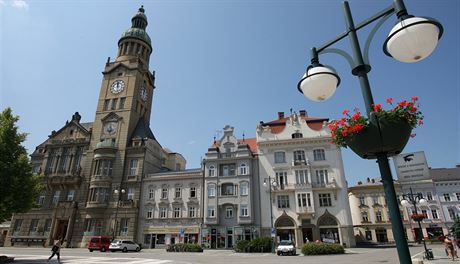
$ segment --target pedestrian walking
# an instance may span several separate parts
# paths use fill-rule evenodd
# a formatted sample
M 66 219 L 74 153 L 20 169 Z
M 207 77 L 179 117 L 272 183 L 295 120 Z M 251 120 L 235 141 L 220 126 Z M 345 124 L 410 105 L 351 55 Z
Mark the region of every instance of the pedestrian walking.
M 448 252 L 448 256 L 452 258 L 452 261 L 454 261 L 456 255 L 453 243 L 449 236 L 446 236 L 445 240 L 444 241 L 445 248 L 447 251 Z
M 55 240 L 53 246 L 51 250 L 52 252 L 51 256 L 48 258 L 47 262 L 49 262 L 56 254 L 57 258 L 59 264 L 60 262 L 60 249 L 62 245 L 61 238 L 57 238 L 59 239 Z

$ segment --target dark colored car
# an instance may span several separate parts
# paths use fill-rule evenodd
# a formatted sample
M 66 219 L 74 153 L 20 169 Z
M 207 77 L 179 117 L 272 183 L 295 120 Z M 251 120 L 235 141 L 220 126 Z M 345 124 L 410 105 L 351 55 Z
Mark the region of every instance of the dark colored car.
M 93 236 L 89 241 L 88 245 L 88 249 L 91 253 L 94 250 L 99 250 L 102 252 L 104 252 L 108 250 L 111 242 L 111 237 L 107 236 Z

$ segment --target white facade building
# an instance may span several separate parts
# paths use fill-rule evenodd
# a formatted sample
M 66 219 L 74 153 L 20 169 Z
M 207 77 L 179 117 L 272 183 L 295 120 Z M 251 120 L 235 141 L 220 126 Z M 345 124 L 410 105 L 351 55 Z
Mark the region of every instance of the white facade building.
M 278 240 L 293 240 L 297 247 L 301 247 L 305 242 L 320 240 L 331 243 L 339 243 L 349 247 L 355 245 L 352 222 L 347 193 L 347 184 L 345 178 L 341 150 L 334 145 L 330 144 L 331 136 L 329 129 L 324 124 L 328 119 L 307 117 L 305 110 L 295 113 L 286 118 L 282 112 L 278 113 L 278 119 L 270 122 L 261 122 L 257 128 L 257 142 L 259 153 L 260 196 L 262 215 L 262 234 L 270 237 L 270 229 Z
M 454 168 L 437 168 L 429 170 L 435 186 L 435 189 L 439 199 L 441 207 L 441 215 L 444 219 L 445 226 L 449 229 L 453 224 L 456 217 L 460 217 L 460 165 L 458 165 Z

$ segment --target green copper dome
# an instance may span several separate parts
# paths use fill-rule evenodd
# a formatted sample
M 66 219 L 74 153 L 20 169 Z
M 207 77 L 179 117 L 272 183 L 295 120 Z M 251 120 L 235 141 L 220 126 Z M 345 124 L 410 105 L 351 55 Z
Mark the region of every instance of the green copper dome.
M 125 38 L 131 37 L 140 39 L 146 42 L 150 45 L 151 45 L 151 40 L 147 33 L 145 29 L 148 25 L 147 18 L 144 12 L 146 12 L 145 11 L 142 5 L 138 11 L 133 17 L 131 20 L 132 22 L 132 26 L 122 34 L 122 35 L 119 42 Z

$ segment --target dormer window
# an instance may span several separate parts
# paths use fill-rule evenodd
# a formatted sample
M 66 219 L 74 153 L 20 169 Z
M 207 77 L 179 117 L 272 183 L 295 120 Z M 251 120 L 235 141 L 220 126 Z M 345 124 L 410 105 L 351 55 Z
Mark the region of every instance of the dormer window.
M 292 136 L 293 139 L 300 138 L 304 137 L 303 136 L 302 133 L 296 132 L 297 133 L 293 133 Z

